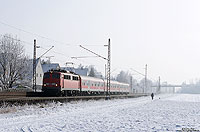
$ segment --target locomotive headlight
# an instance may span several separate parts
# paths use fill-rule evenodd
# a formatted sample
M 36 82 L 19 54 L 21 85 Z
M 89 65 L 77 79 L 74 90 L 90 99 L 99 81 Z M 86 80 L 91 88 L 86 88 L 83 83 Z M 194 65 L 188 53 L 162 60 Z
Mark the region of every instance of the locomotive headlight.
M 56 86 L 58 86 L 57 83 Z
M 43 85 L 46 86 L 46 84 Z

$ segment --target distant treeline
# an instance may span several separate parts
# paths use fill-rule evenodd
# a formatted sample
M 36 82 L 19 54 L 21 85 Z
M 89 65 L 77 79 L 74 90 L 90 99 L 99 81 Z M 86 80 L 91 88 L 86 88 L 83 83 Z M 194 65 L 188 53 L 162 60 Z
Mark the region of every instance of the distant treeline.
M 182 84 L 182 88 L 180 92 L 183 93 L 189 93 L 196 94 L 200 94 L 200 80 L 195 83 L 188 84 L 184 83 Z

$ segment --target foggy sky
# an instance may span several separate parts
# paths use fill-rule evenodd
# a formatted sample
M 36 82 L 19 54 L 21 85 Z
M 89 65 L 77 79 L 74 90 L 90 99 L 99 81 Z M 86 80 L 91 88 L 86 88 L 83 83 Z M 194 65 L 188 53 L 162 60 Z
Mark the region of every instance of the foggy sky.
M 74 62 L 76 67 L 80 64 L 87 65 L 95 65 L 97 69 L 104 74 L 104 66 L 106 62 L 99 58 L 91 58 L 75 60 L 70 58 L 73 56 L 93 56 L 78 46 L 81 44 L 103 56 L 107 57 L 107 48 L 102 45 L 107 44 L 108 38 L 111 38 L 111 60 L 113 75 L 117 74 L 121 70 L 128 70 L 134 74 L 133 78 L 139 79 L 141 76 L 131 71 L 130 67 L 144 73 L 145 64 L 148 64 L 148 76 L 156 80 L 160 76 L 162 81 L 167 81 L 173 84 L 180 84 L 185 81 L 189 82 L 193 79 L 200 78 L 200 14 L 200 1 L 196 0 L 62 0 L 58 1 L 48 0 L 34 0 L 30 1 L 24 0 L 19 0 L 15 1 L 9 0 L 1 0 L 0 9 L 0 21 L 26 31 L 44 36 L 51 39 L 47 39 L 15 29 L 0 23 L 0 34 L 10 33 L 17 36 L 22 40 L 33 44 L 33 39 L 37 39 L 37 44 L 49 50 L 52 45 L 56 46 L 45 56 L 54 56 L 51 62 L 59 62 L 61 66 L 66 62 Z M 24 43 L 27 54 L 31 57 L 33 56 L 33 45 Z M 41 48 L 36 50 L 38 57 L 47 50 Z

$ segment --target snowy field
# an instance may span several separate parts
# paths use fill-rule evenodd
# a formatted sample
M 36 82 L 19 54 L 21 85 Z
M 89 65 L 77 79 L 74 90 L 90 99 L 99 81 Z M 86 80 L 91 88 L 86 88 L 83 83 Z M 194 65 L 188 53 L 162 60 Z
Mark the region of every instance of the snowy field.
M 196 130 L 200 130 L 200 95 L 178 94 L 170 95 L 156 95 L 155 100 L 151 101 L 150 97 L 144 97 L 128 99 L 116 99 L 107 101 L 103 100 L 95 101 L 84 101 L 65 103 L 64 104 L 58 103 L 57 104 L 53 103 L 46 105 L 38 105 L 18 107 L 6 108 L 0 108 L 0 131 L 3 132 L 155 132 L 176 131 L 184 129 Z

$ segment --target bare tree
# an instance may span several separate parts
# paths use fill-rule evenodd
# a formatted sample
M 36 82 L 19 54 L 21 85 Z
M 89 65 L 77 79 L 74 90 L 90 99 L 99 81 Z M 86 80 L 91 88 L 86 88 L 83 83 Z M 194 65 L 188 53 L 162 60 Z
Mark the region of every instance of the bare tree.
M 129 83 L 130 83 L 130 78 L 131 76 L 128 72 L 127 70 L 127 72 L 123 71 L 119 71 L 121 72 L 117 75 L 116 80 L 120 82 Z
M 152 92 L 151 89 L 152 91 L 151 87 L 153 83 L 151 80 L 147 79 L 147 87 L 145 87 L 145 78 L 141 79 L 143 80 L 140 80 L 139 86 L 145 91 L 143 92 L 150 93 Z
M 94 67 L 91 67 L 90 71 L 88 76 L 95 77 L 95 74 L 94 69 L 95 71 Z
M 0 38 L 0 87 L 5 90 L 12 87 L 14 83 L 15 83 L 18 81 L 23 79 L 26 75 L 28 69 L 27 64 L 28 66 L 27 60 L 28 60 L 26 56 L 24 51 L 24 47 L 21 45 L 20 40 L 16 39 L 15 39 L 10 35 L 4 35 L 4 36 Z

